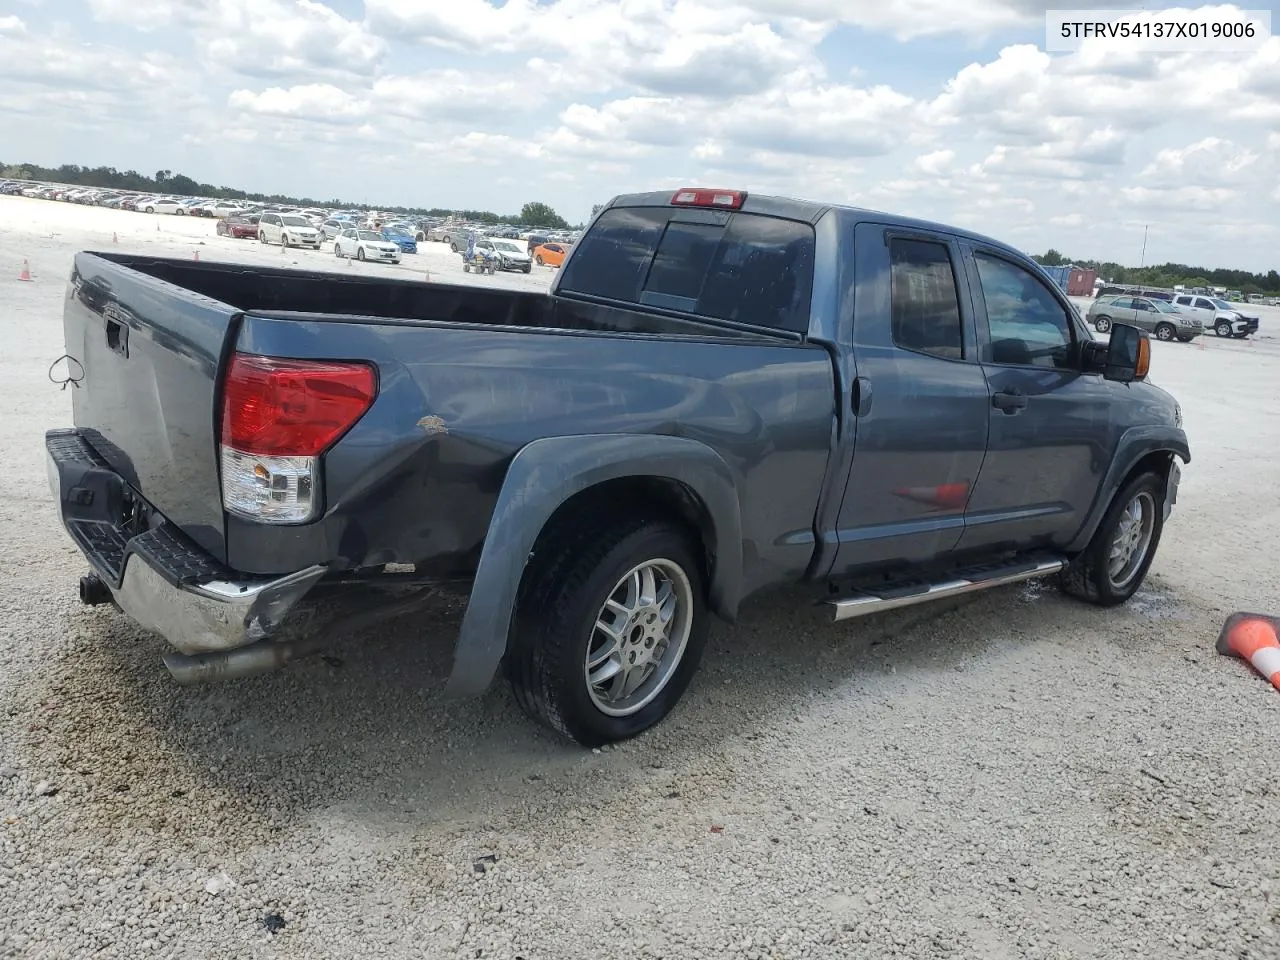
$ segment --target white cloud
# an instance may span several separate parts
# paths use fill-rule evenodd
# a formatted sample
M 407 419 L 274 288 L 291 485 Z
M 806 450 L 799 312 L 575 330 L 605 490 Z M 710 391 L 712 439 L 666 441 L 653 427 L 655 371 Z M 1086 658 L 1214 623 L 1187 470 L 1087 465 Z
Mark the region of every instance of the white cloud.
M 179 28 L 194 34 L 200 52 L 210 64 L 249 76 L 268 77 L 304 77 L 372 74 L 387 54 L 386 41 L 370 33 L 362 23 L 347 20 L 330 7 L 314 0 L 88 0 L 92 14 L 98 21 L 122 23 L 144 31 Z
M 1087 43 L 1075 54 L 1042 52 L 1045 7 L 1035 0 L 877 0 L 369 0 L 331 5 L 320 0 L 84 0 L 92 19 L 53 15 L 67 0 L 45 0 L 0 18 L 0 78 L 9 93 L 0 114 L 5 143 L 27 144 L 32 156 L 175 169 L 204 180 L 354 199 L 513 209 L 532 197 L 554 203 L 575 220 L 613 193 L 704 183 L 856 204 L 953 223 L 1040 249 L 1126 259 L 1122 230 L 1101 230 L 1099 210 L 1119 223 L 1153 224 L 1176 259 L 1275 265 L 1269 223 L 1280 222 L 1280 39 L 1248 54 L 1142 53 Z M 351 175 L 365 157 L 379 167 L 376 183 Z M 1206 234 L 1207 221 L 1237 226 Z

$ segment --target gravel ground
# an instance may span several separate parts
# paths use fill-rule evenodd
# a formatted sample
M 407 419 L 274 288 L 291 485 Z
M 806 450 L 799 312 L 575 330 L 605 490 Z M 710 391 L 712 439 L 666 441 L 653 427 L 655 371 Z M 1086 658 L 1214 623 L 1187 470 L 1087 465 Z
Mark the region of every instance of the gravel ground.
M 279 251 L 213 237 L 213 224 L 0 197 L 0 632 L 0 956 L 32 958 L 137 957 L 724 958 L 1259 958 L 1280 956 L 1276 731 L 1280 696 L 1242 664 L 1212 652 L 1223 617 L 1240 608 L 1279 611 L 1280 347 L 1275 340 L 1154 345 L 1153 378 L 1181 397 L 1195 456 L 1147 586 L 1125 609 L 1101 612 L 1035 584 L 838 626 L 788 592 L 751 602 L 738 628 L 716 627 L 703 669 L 680 708 L 660 729 L 618 748 L 582 752 L 528 725 L 503 688 L 474 703 L 444 704 L 437 697 L 462 605 L 442 596 L 429 625 L 398 623 L 271 677 L 204 689 L 178 689 L 158 661 L 164 645 L 106 609 L 80 607 L 73 588 L 86 566 L 59 527 L 45 481 L 42 431 L 70 423 L 70 397 L 46 380 L 47 365 L 62 352 L 61 300 L 73 252 L 108 245 L 222 259 L 279 263 Z M 400 271 L 461 275 L 455 259 L 429 246 Z M 518 285 L 546 283 L 545 272 L 472 281 Z M 392 274 L 395 267 L 344 267 L 309 251 L 287 259 Z M 15 281 L 26 257 L 35 282 Z

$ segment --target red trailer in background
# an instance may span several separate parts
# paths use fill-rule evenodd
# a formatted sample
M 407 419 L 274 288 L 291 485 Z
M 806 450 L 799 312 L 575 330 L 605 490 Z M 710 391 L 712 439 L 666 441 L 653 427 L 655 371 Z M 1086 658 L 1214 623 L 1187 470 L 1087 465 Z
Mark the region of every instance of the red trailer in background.
M 1067 296 L 1087 297 L 1092 296 L 1097 276 L 1096 271 L 1077 268 L 1072 268 L 1067 279 Z

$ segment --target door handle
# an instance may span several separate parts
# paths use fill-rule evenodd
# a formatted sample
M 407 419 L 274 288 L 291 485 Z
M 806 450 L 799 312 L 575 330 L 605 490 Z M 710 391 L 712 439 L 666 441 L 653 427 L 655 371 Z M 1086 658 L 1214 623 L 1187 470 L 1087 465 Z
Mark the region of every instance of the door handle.
M 855 416 L 860 417 L 865 416 L 870 411 L 873 395 L 871 384 L 866 378 L 858 377 L 853 380 L 851 391 L 851 407 Z
M 1007 414 L 1014 414 L 1018 411 L 1026 408 L 1028 404 L 1028 399 L 1026 395 L 1012 391 L 996 392 L 992 397 L 992 403 L 994 407 L 1001 410 Z

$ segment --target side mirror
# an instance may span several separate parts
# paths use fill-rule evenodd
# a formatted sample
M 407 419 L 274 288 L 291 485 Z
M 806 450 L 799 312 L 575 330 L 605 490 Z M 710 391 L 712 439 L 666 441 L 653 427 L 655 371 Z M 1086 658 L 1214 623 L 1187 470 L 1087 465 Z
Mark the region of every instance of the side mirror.
M 1103 379 L 1125 383 L 1144 379 L 1148 374 L 1150 363 L 1150 340 L 1147 333 L 1136 327 L 1125 324 L 1113 324 L 1106 352 L 1103 373 Z

